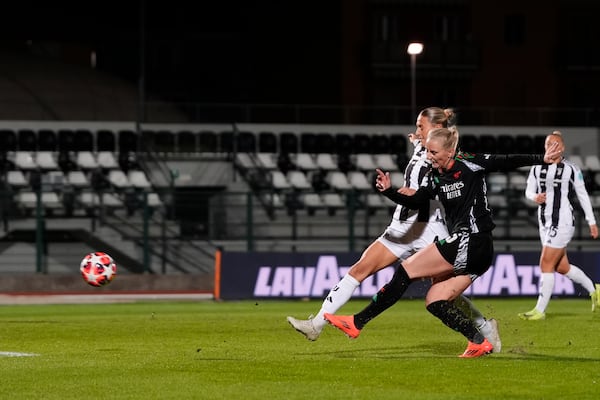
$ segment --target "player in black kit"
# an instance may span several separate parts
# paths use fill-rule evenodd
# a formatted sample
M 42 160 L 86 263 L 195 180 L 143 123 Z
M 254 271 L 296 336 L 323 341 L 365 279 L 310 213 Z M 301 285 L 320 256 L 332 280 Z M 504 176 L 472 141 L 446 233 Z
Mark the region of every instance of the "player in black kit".
M 427 186 L 420 187 L 416 192 L 410 189 L 397 191 L 391 187 L 389 174 L 377 169 L 377 187 L 380 192 L 395 202 L 417 210 L 420 205 L 438 196 L 445 209 L 449 236 L 436 241 L 402 262 L 398 267 L 393 277 L 373 298 L 370 304 L 360 312 L 351 316 L 324 315 L 326 320 L 352 338 L 357 337 L 364 326 L 372 319 L 399 300 L 412 281 L 432 277 L 432 285 L 426 296 L 426 308 L 446 325 L 466 337 L 469 342 L 466 350 L 460 357 L 468 358 L 477 357 L 492 352 L 493 346 L 476 328 L 473 323 L 452 301 L 466 290 L 476 278 L 489 270 L 493 256 L 492 231 L 495 227 L 486 196 L 485 174 L 494 171 L 508 171 L 524 166 L 551 162 L 561 154 L 555 147 L 546 149 L 545 155 L 500 155 L 457 153 L 458 133 L 457 129 L 437 128 L 428 133 L 426 142 L 427 154 L 432 164 Z

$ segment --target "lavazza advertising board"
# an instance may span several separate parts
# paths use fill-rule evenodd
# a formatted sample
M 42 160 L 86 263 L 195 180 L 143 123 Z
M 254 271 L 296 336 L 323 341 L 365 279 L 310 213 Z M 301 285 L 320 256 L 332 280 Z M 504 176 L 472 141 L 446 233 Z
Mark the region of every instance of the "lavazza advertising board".
M 360 253 L 308 253 L 224 252 L 219 255 L 216 271 L 215 297 L 222 299 L 287 298 L 298 298 L 321 299 L 344 275 L 352 264 L 360 258 Z M 465 294 L 484 297 L 517 296 L 537 296 L 540 271 L 538 264 L 539 252 L 515 252 L 513 253 L 497 253 L 488 271 L 474 282 Z M 569 252 L 569 261 L 582 268 L 594 282 L 600 282 L 600 252 Z M 365 280 L 354 293 L 355 298 L 367 298 L 372 296 L 393 276 L 394 268 L 393 264 Z M 567 297 L 588 296 L 584 289 L 562 275 L 556 274 L 554 294 Z M 427 279 L 412 284 L 404 297 L 411 298 L 423 297 L 429 285 Z

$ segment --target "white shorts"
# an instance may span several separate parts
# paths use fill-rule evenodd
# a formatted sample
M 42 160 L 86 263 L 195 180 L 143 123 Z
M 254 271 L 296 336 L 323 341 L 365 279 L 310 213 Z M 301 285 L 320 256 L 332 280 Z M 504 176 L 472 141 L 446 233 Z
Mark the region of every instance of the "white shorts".
M 571 240 L 574 234 L 575 229 L 573 225 L 564 225 L 562 226 L 540 226 L 539 228 L 540 238 L 542 246 L 545 246 L 553 248 L 566 248 L 568 244 Z
M 397 257 L 401 260 L 405 259 L 416 252 L 433 243 L 436 238 L 447 238 L 448 232 L 445 223 L 441 222 L 412 222 L 408 223 L 400 224 L 401 230 L 395 228 L 388 226 L 384 232 L 377 240 L 381 243 Z

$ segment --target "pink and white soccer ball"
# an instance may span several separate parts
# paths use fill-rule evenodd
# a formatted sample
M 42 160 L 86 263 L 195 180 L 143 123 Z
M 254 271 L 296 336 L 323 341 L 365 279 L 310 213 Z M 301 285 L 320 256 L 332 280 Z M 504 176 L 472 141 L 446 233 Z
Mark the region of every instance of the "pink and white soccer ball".
M 104 252 L 94 252 L 86 255 L 81 262 L 80 269 L 83 279 L 90 285 L 96 287 L 100 287 L 108 284 L 115 278 L 117 267 L 112 257 Z

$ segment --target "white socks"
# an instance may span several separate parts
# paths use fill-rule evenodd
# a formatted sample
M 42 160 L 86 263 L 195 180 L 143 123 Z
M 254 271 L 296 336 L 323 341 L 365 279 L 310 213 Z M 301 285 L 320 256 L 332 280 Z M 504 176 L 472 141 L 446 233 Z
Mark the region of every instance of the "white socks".
M 555 278 L 554 272 L 550 273 L 542 273 L 540 278 L 539 293 L 536 309 L 541 312 L 545 312 L 548 304 L 553 293 Z M 574 282 L 579 284 L 587 290 L 591 295 L 595 290 L 594 284 L 592 281 L 581 269 L 570 263 L 570 270 L 564 275 Z
M 549 302 L 553 292 L 555 280 L 554 272 L 549 273 L 542 273 L 540 278 L 539 293 L 538 299 L 535 308 L 540 312 L 544 313 L 547 306 Z
M 593 283 L 589 277 L 578 267 L 570 263 L 570 268 L 569 272 L 564 275 L 574 282 L 579 284 L 585 288 L 590 294 L 594 292 L 595 288 Z
M 469 319 L 471 319 L 479 331 L 487 338 L 491 333 L 491 328 L 482 314 L 473 304 L 468 298 L 462 295 L 454 300 L 454 305 L 460 309 Z
M 324 314 L 327 313 L 333 314 L 347 302 L 351 298 L 354 291 L 361 284 L 357 280 L 348 274 L 346 274 L 331 290 L 323 302 L 321 308 L 316 316 L 312 320 L 315 329 L 320 332 L 327 324 L 327 322 L 324 318 Z

